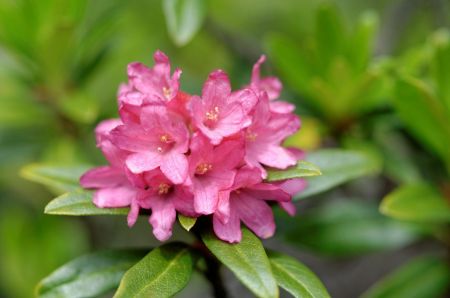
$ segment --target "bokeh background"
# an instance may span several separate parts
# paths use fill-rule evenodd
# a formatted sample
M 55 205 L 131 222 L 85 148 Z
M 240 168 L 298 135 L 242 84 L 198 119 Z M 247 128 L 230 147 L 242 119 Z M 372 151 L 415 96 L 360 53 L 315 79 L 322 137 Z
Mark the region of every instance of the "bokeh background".
M 93 129 L 100 120 L 117 116 L 116 92 L 120 83 L 126 81 L 126 65 L 133 60 L 152 65 L 152 53 L 158 48 L 169 55 L 173 65 L 183 69 L 182 86 L 187 92 L 198 93 L 209 72 L 220 67 L 230 75 L 233 86 L 237 88 L 248 83 L 252 64 L 264 53 L 269 57 L 263 70 L 266 75 L 278 75 L 284 83 L 283 99 L 296 103 L 303 125 L 299 134 L 289 140 L 289 144 L 311 151 L 326 147 L 340 147 L 369 151 L 382 167 L 378 174 L 356 180 L 334 190 L 297 202 L 298 216 L 293 219 L 278 213 L 278 235 L 265 244 L 295 256 L 313 269 L 324 282 L 332 296 L 345 298 L 358 297 L 386 275 L 419 256 L 431 256 L 433 262 L 417 267 L 403 283 L 412 287 L 409 297 L 445 297 L 449 278 L 448 268 L 442 260 L 448 252 L 448 216 L 437 220 L 415 222 L 390 219 L 378 211 L 381 199 L 401 185 L 425 184 L 435 190 L 444 203 L 450 196 L 450 0 L 345 0 L 340 1 L 298 0 L 269 1 L 207 0 L 197 13 L 203 16 L 197 30 L 186 38 L 177 39 L 168 29 L 162 1 L 76 0 L 0 0 L 0 297 L 31 297 L 38 281 L 69 260 L 86 252 L 104 248 L 155 245 L 150 226 L 143 218 L 129 231 L 123 217 L 68 218 L 43 215 L 44 207 L 56 194 L 39 185 L 24 179 L 23 167 L 35 162 L 59 165 L 84 164 L 98 165 L 105 162 L 95 144 Z M 195 277 L 180 297 L 207 297 L 210 289 L 201 276 Z M 229 290 L 233 297 L 252 296 L 226 271 Z M 188 234 L 176 227 L 175 239 L 191 239 Z M 420 213 L 425 210 L 413 203 L 410 207 Z

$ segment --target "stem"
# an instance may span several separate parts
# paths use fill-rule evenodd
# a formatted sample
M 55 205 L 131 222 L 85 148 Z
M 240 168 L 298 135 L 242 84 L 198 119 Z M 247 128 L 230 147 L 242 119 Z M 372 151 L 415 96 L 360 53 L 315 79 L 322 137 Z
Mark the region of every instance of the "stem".
M 211 284 L 213 288 L 213 293 L 214 297 L 219 298 L 224 298 L 228 297 L 227 291 L 224 284 L 221 274 L 220 270 L 221 264 L 215 258 L 211 257 L 206 259 L 207 266 L 207 270 L 204 273 L 205 276 Z
M 202 241 L 201 234 L 210 224 L 209 222 L 202 220 L 204 221 L 198 221 L 192 230 L 191 230 L 197 239 L 193 246 L 196 251 L 204 258 L 206 265 L 206 270 L 199 270 L 211 284 L 213 292 L 213 296 L 217 298 L 224 298 L 228 297 L 228 293 L 220 271 L 222 265 L 219 261 L 209 250 Z

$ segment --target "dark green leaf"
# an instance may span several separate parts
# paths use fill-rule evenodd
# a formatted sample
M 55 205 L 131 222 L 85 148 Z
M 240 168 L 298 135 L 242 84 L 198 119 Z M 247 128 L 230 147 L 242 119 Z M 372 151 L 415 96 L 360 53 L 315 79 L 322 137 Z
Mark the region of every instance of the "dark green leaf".
M 204 0 L 163 0 L 163 8 L 169 33 L 170 36 L 176 45 L 181 46 L 186 45 L 194 36 L 200 28 L 203 22 L 205 15 L 205 5 Z
M 384 214 L 399 219 L 404 220 L 437 223 L 441 223 L 450 222 L 450 205 L 442 195 L 435 189 L 432 186 L 425 183 L 416 183 L 402 186 L 384 198 L 380 206 L 380 211 Z
M 114 251 L 97 252 L 80 257 L 62 266 L 40 282 L 36 292 L 38 297 L 68 297 L 73 298 L 80 297 L 91 297 L 103 294 L 117 287 L 124 273 L 145 255 L 147 251 L 139 250 L 118 250 Z
M 329 149 L 325 149 L 307 154 L 306 160 L 316 165 L 321 169 L 322 175 L 317 177 L 306 178 L 308 182 L 308 187 L 295 199 L 303 198 L 323 192 L 329 189 L 359 177 L 373 174 L 379 171 L 380 167 L 379 160 L 374 156 L 365 152 L 351 150 Z
M 86 165 L 72 166 L 53 166 L 41 164 L 32 164 L 24 167 L 21 171 L 21 175 L 25 178 L 32 181 L 42 184 L 60 193 L 63 192 L 73 191 L 80 188 L 79 181 L 79 177 L 91 167 Z
M 180 224 L 186 231 L 190 231 L 190 230 L 195 224 L 197 220 L 197 218 L 193 217 L 189 217 L 179 214 L 178 215 L 178 220 Z
M 268 174 L 267 181 L 276 181 L 294 178 L 317 176 L 321 175 L 321 171 L 318 167 L 311 163 L 306 161 L 299 161 L 296 165 L 287 169 L 283 170 L 268 170 Z
M 366 298 L 412 298 L 435 297 L 442 297 L 447 289 L 450 282 L 450 270 L 447 263 L 443 260 L 432 256 L 426 256 L 417 258 L 409 262 L 392 273 L 382 280 L 377 283 L 366 293 L 361 297 Z
M 155 249 L 146 256 L 129 270 L 125 274 L 114 297 L 116 298 L 127 297 L 170 297 L 183 289 L 190 280 L 194 263 L 194 257 L 188 246 L 180 243 L 167 244 Z
M 304 265 L 293 258 L 276 252 L 270 252 L 268 253 L 271 264 L 273 273 L 279 285 L 290 293 L 295 297 L 308 298 L 325 298 L 330 296 L 322 283 L 312 271 Z
M 234 273 L 238 279 L 258 297 L 278 297 L 278 288 L 270 266 L 270 264 L 261 242 L 254 234 L 245 228 L 242 228 L 242 239 L 240 243 L 232 244 L 220 240 L 212 233 L 204 233 L 201 237 L 208 248 L 218 259 Z
M 129 211 L 129 208 L 99 208 L 94 205 L 92 201 L 92 192 L 83 190 L 77 190 L 79 191 L 70 192 L 62 195 L 49 202 L 45 208 L 45 214 L 62 215 L 80 216 L 89 215 L 127 215 Z
M 379 214 L 376 205 L 354 200 L 333 201 L 320 207 L 313 209 L 299 217 L 280 216 L 277 235 L 283 235 L 291 243 L 300 247 L 306 247 L 315 252 L 333 256 L 349 256 L 398 248 L 410 244 L 418 238 L 418 231 L 409 224 L 387 218 Z

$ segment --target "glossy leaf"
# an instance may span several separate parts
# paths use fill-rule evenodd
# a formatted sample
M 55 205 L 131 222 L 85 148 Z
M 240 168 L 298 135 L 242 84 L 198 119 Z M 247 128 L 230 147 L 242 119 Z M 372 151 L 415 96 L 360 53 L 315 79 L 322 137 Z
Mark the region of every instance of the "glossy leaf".
M 321 175 L 321 171 L 318 167 L 311 163 L 306 161 L 299 161 L 295 166 L 288 168 L 284 170 L 269 170 L 267 180 L 270 181 L 276 181 L 294 178 L 317 176 Z
M 362 151 L 331 149 L 325 149 L 306 154 L 306 160 L 316 165 L 320 168 L 322 175 L 317 177 L 306 178 L 308 182 L 307 188 L 298 196 L 294 199 L 299 199 L 323 192 L 331 188 L 335 187 L 344 183 L 360 177 L 373 174 L 379 171 L 380 167 L 379 161 L 376 157 Z
M 291 257 L 272 251 L 268 254 L 273 272 L 278 284 L 290 293 L 295 297 L 308 298 L 326 298 L 330 296 L 323 284 L 313 272 L 303 264 Z
M 260 240 L 251 232 L 244 227 L 242 230 L 242 238 L 241 242 L 234 244 L 227 243 L 219 239 L 212 233 L 204 233 L 202 236 L 203 241 L 210 251 L 226 266 L 233 272 L 240 281 L 258 297 L 278 297 L 278 288 L 271 269 L 270 263 Z
M 32 181 L 42 184 L 60 193 L 63 192 L 73 191 L 80 188 L 79 181 L 79 177 L 91 167 L 86 165 L 72 166 L 53 166 L 42 164 L 32 164 L 24 167 L 21 171 L 21 175 L 25 178 Z
M 404 220 L 437 223 L 443 223 L 450 222 L 450 204 L 439 192 L 430 185 L 425 183 L 415 183 L 417 184 L 404 185 L 394 191 L 384 198 L 380 206 L 380 211 L 384 214 L 399 219 Z
M 183 289 L 190 280 L 194 263 L 194 256 L 187 245 L 180 243 L 170 243 L 157 248 L 148 254 L 140 261 L 125 273 L 114 298 L 128 297 L 170 297 Z
M 450 171 L 450 121 L 446 115 L 444 106 L 434 95 L 428 86 L 421 81 L 410 78 L 403 78 L 398 80 L 395 90 L 394 104 L 400 117 L 414 136 L 426 146 L 439 155 L 446 164 Z
M 190 231 L 191 229 L 195 224 L 197 220 L 197 218 L 195 217 L 189 217 L 179 214 L 178 215 L 178 220 L 180 224 L 186 231 Z
M 77 190 L 79 191 L 70 192 L 62 195 L 49 202 L 45 208 L 45 214 L 60 215 L 83 216 L 88 215 L 127 215 L 130 208 L 99 208 L 94 205 L 92 201 L 92 192 L 83 190 Z
M 169 33 L 170 36 L 176 45 L 181 46 L 186 45 L 194 36 L 200 28 L 203 22 L 205 15 L 205 5 L 204 0 L 163 0 L 163 8 Z
M 440 259 L 433 256 L 426 256 L 414 259 L 401 267 L 377 283 L 366 293 L 361 297 L 366 298 L 411 298 L 434 297 L 443 297 L 447 289 L 450 282 L 450 270 L 446 261 Z
M 357 200 L 347 200 L 343 201 L 333 201 L 317 208 L 313 209 L 299 217 L 290 217 L 280 214 L 277 235 L 283 235 L 287 241 L 300 247 L 305 247 L 317 253 L 334 256 L 343 256 L 360 255 L 365 253 L 388 250 L 403 247 L 415 241 L 419 236 L 416 228 L 406 223 L 393 220 L 379 214 L 376 204 L 365 203 Z
M 117 250 L 113 251 L 97 252 L 77 258 L 62 266 L 40 282 L 36 291 L 38 297 L 46 298 L 57 297 L 68 297 L 73 298 L 80 297 L 91 297 L 103 294 L 117 287 L 124 273 L 144 256 L 147 251 L 141 250 Z

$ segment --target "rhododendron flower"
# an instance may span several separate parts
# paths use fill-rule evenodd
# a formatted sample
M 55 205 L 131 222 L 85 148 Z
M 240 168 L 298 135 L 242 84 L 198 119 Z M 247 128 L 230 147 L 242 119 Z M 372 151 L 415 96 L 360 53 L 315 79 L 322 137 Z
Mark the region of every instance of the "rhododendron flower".
M 288 136 L 292 134 L 299 129 L 300 123 L 298 118 L 292 114 L 279 114 L 270 111 L 267 94 L 263 92 L 257 105 L 254 112 L 252 124 L 245 130 L 246 148 L 245 160 L 249 166 L 259 168 L 261 171 L 262 177 L 266 178 L 266 172 L 262 165 L 282 169 L 284 169 L 297 163 L 296 155 L 289 150 L 281 146 L 282 141 Z
M 93 202 L 97 207 L 104 208 L 124 207 L 129 206 L 133 198 L 136 194 L 136 190 L 127 178 L 126 172 L 124 169 L 124 161 L 127 155 L 126 152 L 116 147 L 109 141 L 110 131 L 121 124 L 121 120 L 113 119 L 104 121 L 97 126 L 96 131 L 97 146 L 99 146 L 106 158 L 110 162 L 110 166 L 103 166 L 92 169 L 85 173 L 80 179 L 81 185 L 85 188 L 89 188 L 96 189 L 93 198 Z
M 277 100 L 281 93 L 282 87 L 282 83 L 278 78 L 274 77 L 270 77 L 260 78 L 260 71 L 261 65 L 265 62 L 266 58 L 263 54 L 255 64 L 254 64 L 252 72 L 251 79 L 250 87 L 258 92 L 265 91 L 267 94 L 270 101 L 270 109 L 275 112 L 280 113 L 290 113 L 294 111 L 295 107 L 293 104 L 283 101 Z
M 188 165 L 186 156 L 183 154 L 188 150 L 189 137 L 189 133 L 183 121 L 177 118 L 177 116 L 169 113 L 165 107 L 157 105 L 158 106 L 146 106 L 141 109 L 140 125 L 131 123 L 119 126 L 111 132 L 113 143 L 120 148 L 132 152 L 126 159 L 126 165 L 131 172 L 136 174 L 151 170 L 160 167 L 163 173 L 174 183 L 178 184 L 183 183 L 187 176 Z
M 268 183 L 262 183 L 260 172 L 256 169 L 242 168 L 236 175 L 233 186 L 227 190 L 222 191 L 219 204 L 218 210 L 213 217 L 213 225 L 216 235 L 223 240 L 230 242 L 239 242 L 241 239 L 241 234 L 240 223 L 241 221 L 257 235 L 262 238 L 267 238 L 272 236 L 275 231 L 275 225 L 272 210 L 266 201 L 270 200 L 282 202 L 286 202 L 291 199 L 291 195 L 283 190 L 279 186 Z
M 153 233 L 158 240 L 165 241 L 172 235 L 172 227 L 175 221 L 177 211 L 186 216 L 196 217 L 197 215 L 193 207 L 193 196 L 186 186 L 173 184 L 160 170 L 155 170 L 144 174 L 144 180 L 146 184 L 145 189 L 139 190 L 137 195 L 131 203 L 131 209 L 128 218 L 128 225 L 131 226 L 136 222 L 140 208 L 151 209 L 152 213 L 149 219 L 150 224 L 153 226 Z
M 194 204 L 196 212 L 203 214 L 211 214 L 216 210 L 218 199 L 219 191 L 230 187 L 233 183 L 236 172 L 236 167 L 241 163 L 244 153 L 243 143 L 239 141 L 233 140 L 225 141 L 217 146 L 213 146 L 208 139 L 200 134 L 196 134 L 192 139 L 190 148 L 191 152 L 189 163 L 189 175 L 188 182 L 192 187 L 194 195 Z
M 96 206 L 101 208 L 130 207 L 128 222 L 130 227 L 134 225 L 141 209 L 150 210 L 151 214 L 149 220 L 156 238 L 164 242 L 170 237 L 177 213 L 191 217 L 211 215 L 213 228 L 218 237 L 229 242 L 238 242 L 241 238 L 241 221 L 261 238 L 272 237 L 275 227 L 270 201 L 277 203 L 291 215 L 296 212 L 290 198 L 305 187 L 305 180 L 293 179 L 271 183 L 263 180 L 267 175 L 265 167 L 284 169 L 297 163 L 305 155 L 301 150 L 281 146 L 284 140 L 299 129 L 300 121 L 292 112 L 294 106 L 277 100 L 281 90 L 281 82 L 275 77 L 260 78 L 260 67 L 266 58 L 262 56 L 254 66 L 251 82 L 248 87 L 233 91 L 227 75 L 221 70 L 212 71 L 204 84 L 201 96 L 187 93 L 180 89 L 179 81 L 181 70 L 176 70 L 171 77 L 169 59 L 161 51 L 154 54 L 155 64 L 151 69 L 139 63 L 131 63 L 128 67 L 129 82 L 119 87 L 118 98 L 120 119 L 107 120 L 99 124 L 96 129 L 97 145 L 109 161 L 109 165 L 92 169 L 82 176 L 80 182 L 83 187 L 95 190 L 93 200 Z
M 251 119 L 248 113 L 257 102 L 257 98 L 254 92 L 249 89 L 245 89 L 239 92 L 231 93 L 231 87 L 227 76 L 222 70 L 218 70 L 210 74 L 203 88 L 202 97 L 194 96 L 191 100 L 191 109 L 193 116 L 193 121 L 196 127 L 216 145 L 220 143 L 224 137 L 230 136 L 238 132 L 251 124 Z

